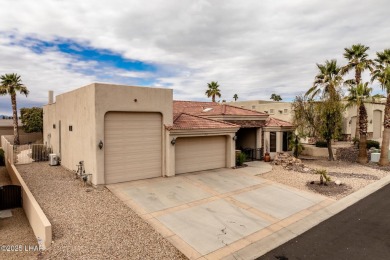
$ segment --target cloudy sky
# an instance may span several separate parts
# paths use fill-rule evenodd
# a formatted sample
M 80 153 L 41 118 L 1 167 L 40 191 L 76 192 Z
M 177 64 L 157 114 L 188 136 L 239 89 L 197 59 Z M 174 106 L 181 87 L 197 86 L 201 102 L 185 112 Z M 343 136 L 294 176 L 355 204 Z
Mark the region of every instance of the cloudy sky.
M 291 100 L 298 94 L 305 92 L 311 85 L 316 74 L 316 63 L 322 63 L 328 59 L 337 59 L 340 65 L 347 63 L 343 56 L 344 48 L 360 42 L 370 47 L 369 54 L 375 59 L 375 52 L 390 47 L 390 0 L 355 1 L 349 0 L 327 1 L 305 0 L 244 0 L 160 0 L 112 0 L 108 1 L 92 0 L 42 0 L 38 1 L 24 0 L 1 0 L 0 5 L 0 74 L 16 72 L 21 75 L 24 83 L 31 91 L 29 97 L 18 96 L 19 107 L 40 106 L 47 102 L 47 90 L 54 90 L 57 95 L 96 81 L 130 85 L 165 87 L 174 89 L 174 99 L 189 100 L 207 100 L 204 94 L 208 82 L 218 81 L 224 99 L 230 101 L 236 92 L 241 100 L 268 99 L 272 93 L 280 94 L 284 100 Z M 0 97 L 0 114 L 10 114 L 10 97 Z M 374 83 L 374 92 L 379 94 L 380 88 Z

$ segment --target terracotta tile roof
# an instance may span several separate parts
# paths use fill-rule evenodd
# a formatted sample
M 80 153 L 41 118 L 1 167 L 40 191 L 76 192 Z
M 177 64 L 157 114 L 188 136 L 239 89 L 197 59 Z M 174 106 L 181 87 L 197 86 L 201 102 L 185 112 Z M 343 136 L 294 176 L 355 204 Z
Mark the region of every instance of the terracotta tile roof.
M 274 126 L 279 127 L 287 127 L 292 126 L 290 127 L 294 126 L 289 122 L 278 119 L 271 117 L 270 117 L 266 120 L 265 125 L 266 127 L 270 127 Z
M 194 115 L 202 116 L 223 115 L 233 115 L 264 116 L 268 114 L 260 112 L 242 108 L 237 107 L 221 103 L 211 102 L 207 102 L 185 101 L 173 101 L 173 109 L 174 113 L 186 113 Z
M 219 129 L 224 128 L 222 129 L 231 128 L 236 128 L 240 126 L 234 124 L 205 118 L 198 116 L 188 114 L 184 113 L 177 113 L 175 114 L 174 115 L 173 122 L 173 126 L 169 127 L 168 126 L 168 130 L 176 130 L 203 129 Z

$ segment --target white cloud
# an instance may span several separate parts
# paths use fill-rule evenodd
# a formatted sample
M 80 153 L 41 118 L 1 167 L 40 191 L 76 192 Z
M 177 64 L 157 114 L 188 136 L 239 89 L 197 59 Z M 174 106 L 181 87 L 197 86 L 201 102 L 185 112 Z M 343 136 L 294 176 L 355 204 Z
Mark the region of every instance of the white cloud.
M 269 99 L 271 92 L 276 92 L 286 99 L 306 90 L 311 85 L 316 72 L 316 63 L 322 63 L 327 59 L 337 58 L 340 64 L 346 64 L 342 56 L 343 48 L 359 42 L 371 46 L 370 55 L 390 47 L 390 35 L 388 31 L 390 2 L 383 0 L 375 0 L 357 3 L 351 0 L 342 0 L 329 2 L 304 0 L 264 1 L 247 0 L 243 1 L 224 0 L 196 1 L 189 0 L 131 1 L 112 0 L 108 3 L 104 1 L 58 1 L 43 0 L 39 2 L 24 0 L 3 0 L 0 4 L 0 31 L 14 30 L 21 35 L 33 35 L 41 39 L 50 40 L 59 37 L 69 38 L 99 48 L 107 49 L 123 54 L 126 58 L 150 62 L 158 66 L 163 74 L 142 74 L 113 69 L 110 74 L 122 77 L 157 77 L 156 86 L 168 85 L 174 89 L 175 98 L 186 99 L 205 99 L 206 83 L 214 80 L 220 83 L 223 99 L 231 99 L 236 92 L 241 99 Z M 39 55 L 17 46 L 1 46 L 0 55 L 2 62 L 1 71 L 22 71 L 25 81 L 42 90 L 33 100 L 40 98 L 41 92 L 53 86 L 61 91 L 77 87 L 96 80 L 97 76 L 78 73 L 68 68 L 67 64 L 84 68 L 91 64 L 78 61 L 56 51 Z

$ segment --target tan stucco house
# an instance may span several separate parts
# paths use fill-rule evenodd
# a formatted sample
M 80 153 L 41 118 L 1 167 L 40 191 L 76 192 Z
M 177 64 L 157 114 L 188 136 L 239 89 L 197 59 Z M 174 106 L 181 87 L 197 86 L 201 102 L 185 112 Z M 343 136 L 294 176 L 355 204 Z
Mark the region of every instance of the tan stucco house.
M 84 161 L 86 172 L 92 175 L 92 184 L 101 185 L 164 176 L 169 176 L 196 171 L 235 166 L 235 149 L 250 149 L 253 153 L 253 157 L 259 157 L 264 151 L 265 143 L 272 154 L 287 149 L 287 137 L 293 130 L 291 124 L 281 120 L 270 118 L 268 114 L 213 102 L 173 101 L 172 89 L 137 87 L 95 83 L 57 96 L 54 103 L 51 96 L 48 105 L 44 106 L 44 143 L 52 146 L 53 150 L 61 159 L 61 164 L 72 171 L 80 161 Z

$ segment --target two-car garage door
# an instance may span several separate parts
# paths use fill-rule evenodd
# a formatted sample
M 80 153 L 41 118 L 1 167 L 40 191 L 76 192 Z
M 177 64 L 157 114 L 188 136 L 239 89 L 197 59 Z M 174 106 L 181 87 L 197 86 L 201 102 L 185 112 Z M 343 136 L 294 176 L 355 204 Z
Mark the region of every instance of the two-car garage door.
M 104 147 L 105 159 L 105 180 L 106 184 L 136 180 L 162 176 L 162 119 L 161 114 L 156 113 L 110 112 L 105 115 L 105 143 Z
M 189 137 L 177 138 L 175 146 L 175 172 L 176 174 L 206 170 L 226 167 L 226 136 L 210 136 L 206 137 Z

